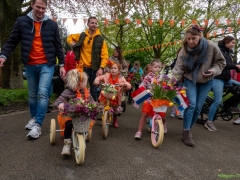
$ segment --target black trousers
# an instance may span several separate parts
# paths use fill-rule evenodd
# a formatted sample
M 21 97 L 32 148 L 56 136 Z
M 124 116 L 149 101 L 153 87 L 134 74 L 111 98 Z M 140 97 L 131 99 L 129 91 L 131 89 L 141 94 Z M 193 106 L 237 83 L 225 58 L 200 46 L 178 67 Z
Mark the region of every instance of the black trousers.
M 65 123 L 64 135 L 64 139 L 70 139 L 72 134 L 73 124 L 72 125 L 72 120 L 70 120 Z

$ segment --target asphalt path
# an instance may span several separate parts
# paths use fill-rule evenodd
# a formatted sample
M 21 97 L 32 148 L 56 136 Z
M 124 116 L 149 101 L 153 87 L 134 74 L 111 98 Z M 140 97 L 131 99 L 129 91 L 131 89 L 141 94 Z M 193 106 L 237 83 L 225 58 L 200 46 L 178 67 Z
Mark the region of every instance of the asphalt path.
M 168 180 L 183 179 L 190 180 L 194 179 L 199 180 L 224 179 L 222 178 L 240 179 L 240 126 L 234 124 L 230 121 L 216 120 L 215 124 L 218 130 L 217 132 L 211 132 L 205 129 L 203 125 L 196 124 L 193 129 L 193 138 L 196 144 L 196 147 L 188 147 L 181 142 L 182 132 L 182 120 L 170 117 L 168 112 L 167 121 L 168 132 L 165 134 L 163 143 L 157 150 L 151 145 L 150 134 L 145 126 L 141 141 L 134 140 L 134 135 L 137 129 L 140 116 L 142 111 L 127 104 L 127 110 L 119 118 L 119 129 L 110 128 L 109 136 L 106 140 L 102 138 L 101 127 L 101 121 L 97 121 L 93 129 L 92 139 L 87 144 L 85 162 L 81 165 L 76 164 L 73 149 L 70 157 L 63 157 L 60 155 L 63 145 L 63 138 L 57 133 L 56 145 L 50 145 L 49 140 L 50 120 L 57 117 L 57 111 L 47 114 L 42 129 L 42 134 L 38 140 L 27 140 L 26 136 L 28 132 L 24 128 L 29 119 L 29 112 L 14 113 L 0 116 L 0 180 L 57 180 L 77 180 L 81 179 L 88 180 L 102 180 L 127 179 L 132 180 L 139 179 L 144 180 L 159 179 Z

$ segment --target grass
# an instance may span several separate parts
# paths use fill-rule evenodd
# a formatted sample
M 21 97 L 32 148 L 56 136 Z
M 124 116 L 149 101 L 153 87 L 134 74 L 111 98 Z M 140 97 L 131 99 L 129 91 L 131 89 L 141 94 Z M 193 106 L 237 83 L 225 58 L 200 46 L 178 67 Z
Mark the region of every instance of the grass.
M 27 82 L 25 79 L 23 82 L 23 88 L 21 89 L 4 89 L 0 88 L 0 105 L 5 106 L 7 106 L 12 103 L 27 102 L 28 102 L 28 95 Z M 56 94 L 53 94 L 50 99 L 50 102 L 54 102 L 56 100 L 57 96 Z

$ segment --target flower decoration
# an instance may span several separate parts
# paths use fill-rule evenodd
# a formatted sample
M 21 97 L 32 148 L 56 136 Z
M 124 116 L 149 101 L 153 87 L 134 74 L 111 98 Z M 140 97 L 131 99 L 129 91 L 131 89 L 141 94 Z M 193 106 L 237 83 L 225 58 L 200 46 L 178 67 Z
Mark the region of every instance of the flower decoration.
M 82 116 L 96 120 L 97 113 L 101 112 L 100 106 L 94 101 L 89 102 L 80 98 L 75 98 L 70 100 L 66 103 L 64 103 L 64 108 L 63 112 L 62 112 L 64 116 L 67 116 L 73 118 L 81 117 Z
M 139 72 L 132 72 L 131 74 L 130 72 L 127 78 L 127 80 L 132 86 L 133 87 L 136 85 L 134 84 L 138 84 L 142 81 L 142 77 Z
M 163 74 L 158 80 L 154 80 L 153 82 L 153 86 L 151 90 L 152 96 L 151 104 L 155 109 L 155 107 L 164 106 L 173 106 L 174 104 L 174 99 L 177 95 L 179 93 L 185 93 L 185 92 L 184 88 L 176 87 L 177 79 L 170 74 L 166 75 L 167 74 Z

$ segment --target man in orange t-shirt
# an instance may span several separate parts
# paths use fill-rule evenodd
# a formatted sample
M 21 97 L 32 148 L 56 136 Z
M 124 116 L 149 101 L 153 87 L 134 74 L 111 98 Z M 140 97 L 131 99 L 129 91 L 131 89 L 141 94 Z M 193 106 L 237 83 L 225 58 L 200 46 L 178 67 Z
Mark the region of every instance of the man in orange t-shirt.
M 45 116 L 49 101 L 48 96 L 51 83 L 54 71 L 54 66 L 56 63 L 56 56 L 59 60 L 61 78 L 65 76 L 64 61 L 64 55 L 62 51 L 62 47 L 58 28 L 57 23 L 50 19 L 45 15 L 47 4 L 47 0 L 32 0 L 31 3 L 32 11 L 25 16 L 17 18 L 10 36 L 4 45 L 1 53 L 0 54 L 0 67 L 2 67 L 7 58 L 11 55 L 12 52 L 21 41 L 21 59 L 25 67 L 28 86 L 29 103 L 31 118 L 25 128 L 31 130 L 26 137 L 37 139 L 41 134 L 41 127 Z

